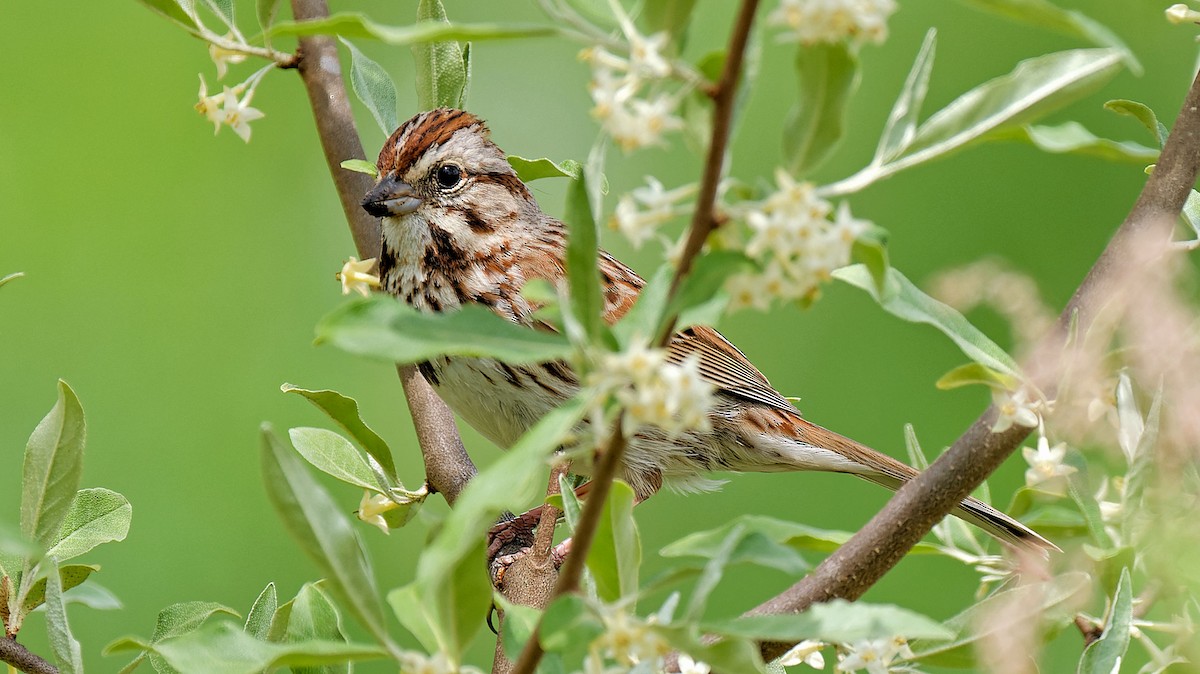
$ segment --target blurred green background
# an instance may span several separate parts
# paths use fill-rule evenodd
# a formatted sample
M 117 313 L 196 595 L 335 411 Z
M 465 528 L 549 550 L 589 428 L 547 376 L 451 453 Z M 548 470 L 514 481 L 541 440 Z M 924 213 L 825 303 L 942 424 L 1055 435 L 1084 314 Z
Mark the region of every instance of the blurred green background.
M 264 584 L 273 580 L 287 597 L 318 572 L 284 533 L 262 490 L 258 428 L 326 424 L 305 400 L 278 392 L 281 383 L 339 390 L 360 400 L 365 418 L 396 448 L 401 473 L 417 486 L 423 472 L 394 369 L 312 344 L 313 324 L 342 301 L 333 274 L 353 249 L 318 148 L 303 88 L 293 72 L 271 73 L 253 101 L 268 117 L 256 123 L 248 146 L 226 128 L 217 138 L 194 110 L 198 71 L 213 85 L 216 77 L 204 45 L 132 1 L 113 3 L 6 3 L 0 25 L 5 61 L 0 82 L 0 275 L 22 270 L 27 276 L 0 290 L 0 519 L 17 523 L 21 457 L 29 433 L 54 402 L 56 377 L 68 380 L 86 407 L 89 430 L 84 485 L 117 489 L 134 504 L 133 524 L 127 542 L 103 547 L 78 561 L 104 565 L 96 578 L 126 604 L 117 614 L 75 608 L 70 618 L 94 671 L 116 671 L 124 659 L 100 657 L 101 647 L 124 634 L 150 635 L 158 609 L 177 601 L 211 599 L 245 611 Z M 919 283 L 939 270 L 993 254 L 1036 277 L 1051 306 L 1061 306 L 1130 207 L 1143 181 L 1141 166 L 1041 153 L 1029 146 L 1006 144 L 976 148 L 870 188 L 852 199 L 854 211 L 890 230 L 892 262 Z M 903 458 L 902 424 L 911 421 L 931 454 L 953 440 L 987 402 L 982 390 L 936 391 L 932 382 L 965 359 L 936 332 L 887 317 L 860 292 L 834 286 L 811 311 L 783 307 L 768 315 L 740 313 L 720 326 L 785 394 L 800 396 L 805 416 Z M 958 3 L 901 3 L 886 45 L 864 47 L 862 89 L 850 108 L 848 140 L 816 177 L 827 181 L 850 174 L 869 159 L 888 111 L 928 26 L 939 28 L 938 54 L 926 110 L 931 113 L 974 84 L 1009 71 L 1018 60 L 1082 43 L 975 12 Z M 544 40 L 476 45 L 470 104 L 506 151 L 528 157 L 583 158 L 596 134 L 576 43 Z M 735 475 L 721 493 L 686 497 L 663 493 L 638 509 L 648 576 L 663 566 L 654 551 L 688 532 L 717 525 L 737 513 L 761 513 L 830 528 L 855 529 L 886 501 L 886 491 L 842 475 Z M 1147 69 L 1140 79 L 1128 73 L 1054 119 L 1078 119 L 1099 135 L 1152 142 L 1137 124 L 1100 109 L 1110 97 L 1140 100 L 1172 120 L 1192 75 L 1195 30 L 1165 23 L 1162 2 L 1065 2 L 1108 25 L 1132 47 Z M 766 39 L 761 75 L 734 146 L 733 174 L 745 180 L 769 179 L 779 158 L 779 124 L 795 96 L 791 47 Z M 945 618 L 972 601 L 976 574 L 946 559 L 908 559 L 867 596 Z M 699 162 L 677 138 L 669 147 L 612 158 L 607 172 L 617 193 L 655 174 L 669 187 L 698 178 Z M 382 589 L 406 583 L 429 524 L 445 503 L 432 498 L 427 517 L 387 537 L 365 528 Z M 773 573 L 733 572 L 718 592 L 714 610 L 735 614 L 782 589 L 791 579 Z M 702 2 L 689 51 L 698 54 L 723 45 L 734 3 Z M 531 3 L 448 2 L 452 20 L 542 20 Z M 401 119 L 415 112 L 409 51 L 358 43 L 398 80 Z M 416 2 L 337 4 L 333 10 L 363 9 L 382 22 L 408 23 Z M 1066 633 L 1053 644 L 1044 671 L 1066 671 L 1079 655 L 1079 635 Z M 991 482 L 997 502 L 1005 503 L 1025 468 L 1016 457 Z M 661 257 L 653 246 L 634 253 L 609 234 L 607 245 L 646 273 Z M 564 185 L 542 180 L 533 189 L 547 211 L 560 213 Z M 498 451 L 468 429 L 465 438 L 477 462 L 488 463 Z M 360 128 L 371 157 L 384 137 L 360 107 Z M 986 312 L 972 318 L 1004 345 L 1010 340 L 1003 324 Z M 34 618 L 21 637 L 45 653 L 42 620 Z M 361 494 L 334 486 L 347 513 L 355 509 Z M 478 664 L 490 663 L 491 643 L 481 638 L 475 648 Z M 236 83 L 259 65 L 242 64 L 228 78 Z M 243 3 L 243 26 L 253 26 L 252 3 Z

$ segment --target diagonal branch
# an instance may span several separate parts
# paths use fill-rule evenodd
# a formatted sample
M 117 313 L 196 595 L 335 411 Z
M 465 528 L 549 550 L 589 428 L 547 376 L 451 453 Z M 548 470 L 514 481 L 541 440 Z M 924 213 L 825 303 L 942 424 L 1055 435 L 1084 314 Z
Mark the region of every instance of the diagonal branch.
M 997 410 L 990 406 L 943 455 L 919 476 L 899 490 L 885 507 L 858 533 L 794 586 L 750 611 L 749 615 L 802 612 L 815 603 L 837 598 L 856 600 L 892 568 L 926 533 L 1003 462 L 1026 438 L 1030 430 L 1015 426 L 1001 433 L 989 432 Z M 1084 334 L 1122 276 L 1154 264 L 1135 240 L 1148 235 L 1166 241 L 1200 171 L 1200 75 L 1192 85 L 1157 164 L 1133 208 L 1064 309 L 1054 330 L 1042 342 L 1030 370 L 1033 381 L 1052 396 L 1069 325 L 1074 321 L 1080 334 Z M 763 643 L 763 659 L 772 660 L 791 648 L 789 643 Z
M 364 153 L 353 118 L 342 74 L 336 44 L 331 37 L 319 36 L 300 37 L 298 70 L 308 94 L 322 148 L 358 253 L 363 259 L 378 257 L 381 245 L 379 221 L 366 213 L 360 206 L 361 197 L 374 185 L 368 176 L 342 169 L 339 164 L 346 159 L 364 159 Z M 423 456 L 428 482 L 432 489 L 442 493 L 451 505 L 476 470 L 459 437 L 453 414 L 412 365 L 397 366 Z M 329 12 L 326 0 L 292 0 L 294 18 L 298 21 L 328 17 Z
M 13 637 L 0 635 L 0 661 L 19 671 L 31 674 L 58 674 L 59 670 L 49 662 L 28 650 Z

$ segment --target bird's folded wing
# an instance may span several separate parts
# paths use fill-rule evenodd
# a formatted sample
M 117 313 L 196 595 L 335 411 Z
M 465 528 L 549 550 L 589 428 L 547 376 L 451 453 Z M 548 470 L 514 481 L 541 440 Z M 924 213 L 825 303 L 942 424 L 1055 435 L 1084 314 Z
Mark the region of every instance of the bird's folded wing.
M 752 365 L 744 354 L 714 329 L 704 326 L 692 326 L 675 334 L 668 347 L 668 361 L 678 364 L 692 354 L 699 355 L 701 376 L 723 392 L 794 414 L 799 415 L 799 411 L 785 398 L 773 388 L 767 378 Z

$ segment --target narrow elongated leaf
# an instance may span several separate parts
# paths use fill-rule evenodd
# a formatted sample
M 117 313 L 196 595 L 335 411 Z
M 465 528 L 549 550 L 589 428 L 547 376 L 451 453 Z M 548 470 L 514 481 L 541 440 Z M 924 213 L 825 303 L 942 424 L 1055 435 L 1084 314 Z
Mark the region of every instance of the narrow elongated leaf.
M 638 296 L 634 305 L 614 327 L 614 332 L 623 348 L 627 348 L 637 340 L 644 341 L 657 334 L 666 310 L 668 295 L 674 272 L 674 266 L 667 262 L 659 267 L 649 279 Z
M 703 616 L 708 598 L 719 582 L 739 541 L 743 538 L 746 532 L 745 524 L 737 523 L 732 528 L 706 564 L 693 590 L 686 612 L 686 617 L 690 623 L 697 621 Z
M 638 589 L 638 571 L 641 561 L 641 547 L 636 524 L 633 517 L 634 495 L 632 488 L 624 482 L 614 481 L 609 495 L 604 504 L 601 516 L 586 563 L 595 581 L 598 594 L 602 601 L 613 602 L 622 597 L 632 596 Z
M 1181 213 L 1181 218 L 1192 230 L 1195 235 L 1200 239 L 1200 193 L 1193 189 L 1189 194 Z
M 979 363 L 973 362 L 958 367 L 943 375 L 936 383 L 937 388 L 947 390 L 969 385 L 983 385 L 1000 390 L 1010 391 L 1019 383 L 1017 379 L 1007 374 L 999 372 Z
M 887 271 L 890 267 L 888 252 L 886 246 L 889 234 L 885 229 L 869 222 L 869 227 L 854 240 L 851 251 L 853 259 L 864 264 L 870 273 L 878 292 L 883 292 L 886 286 Z
M 785 163 L 792 174 L 799 177 L 809 174 L 825 160 L 844 134 L 846 104 L 859 83 L 859 65 L 857 57 L 845 42 L 798 46 L 795 66 L 799 84 L 798 98 L 784 129 L 783 146 Z
M 937 621 L 923 615 L 897 606 L 838 600 L 816 604 L 803 614 L 765 615 L 742 617 L 720 622 L 705 623 L 704 632 L 761 640 L 780 641 L 799 641 L 807 639 L 845 643 L 850 643 L 901 636 L 910 639 L 947 639 L 953 637 L 954 632 Z
M 989 140 L 1012 140 L 1028 142 L 1042 151 L 1059 154 L 1076 154 L 1096 157 L 1111 161 L 1121 161 L 1144 164 L 1155 161 L 1159 154 L 1158 150 L 1128 141 L 1117 141 L 1096 136 L 1079 123 L 1071 121 L 1057 126 L 1025 126 L 1005 128 L 989 135 Z
M 24 459 L 21 507 L 21 530 L 24 535 L 44 547 L 50 547 L 57 539 L 60 528 L 75 497 L 80 482 L 86 430 L 83 410 L 74 392 L 64 381 L 59 380 L 58 402 L 35 429 L 28 442 Z
M 918 128 L 912 142 L 899 158 L 887 165 L 892 172 L 928 161 L 964 147 L 1005 126 L 1026 124 L 1066 105 L 1095 90 L 1118 72 L 1121 66 L 1121 52 L 1111 49 L 1082 49 L 1054 53 L 1022 61 L 1011 73 L 991 80 L 969 91 L 932 116 Z
M 638 19 L 644 29 L 646 35 L 652 35 L 661 32 L 665 32 L 669 35 L 668 52 L 676 54 L 680 53 L 686 41 L 687 31 L 690 25 L 691 16 L 696 0 L 656 0 L 644 4 Z
M 441 107 L 462 108 L 467 82 L 466 63 L 462 46 L 454 38 L 435 41 L 414 43 L 412 49 L 416 62 L 415 81 L 419 108 L 426 110 Z M 449 24 L 444 8 L 440 0 L 419 0 L 417 11 L 418 22 L 430 21 Z
M 92 565 L 67 565 L 59 566 L 55 563 L 54 567 L 58 573 L 57 587 L 60 594 L 84 583 L 90 575 L 99 570 L 100 566 Z M 27 613 L 48 601 L 48 594 L 51 584 L 50 571 L 48 571 L 47 576 L 34 583 L 27 593 L 22 609 Z
M 24 272 L 16 272 L 0 278 L 0 287 L 1 287 L 14 280 L 20 278 L 24 276 Z
M 386 442 L 362 420 L 356 400 L 332 390 L 307 390 L 285 383 L 280 389 L 286 393 L 295 393 L 307 399 L 324 412 L 370 455 L 393 484 L 397 481 L 395 468 L 391 451 Z
M 895 268 L 889 268 L 886 287 L 882 293 L 877 292 L 868 270 L 862 265 L 854 265 L 834 270 L 833 277 L 867 291 L 888 312 L 907 321 L 932 325 L 952 340 L 970 359 L 1005 375 L 1018 376 L 1018 367 L 1014 359 L 968 321 L 957 311 L 922 292 Z
M 62 524 L 57 539 L 46 553 L 62 562 L 86 553 L 102 543 L 124 540 L 128 532 L 133 511 L 127 499 L 119 493 L 103 488 L 91 488 L 78 491 Z
M 1104 630 L 1100 638 L 1088 645 L 1083 654 L 1077 670 L 1079 674 L 1111 674 L 1117 671 L 1129 645 L 1133 618 L 1132 611 L 1133 601 L 1129 571 L 1126 567 L 1122 572 L 1106 622 Z
M 1006 17 L 1012 20 L 1046 28 L 1060 33 L 1085 39 L 1097 46 L 1114 48 L 1120 52 L 1128 67 L 1136 74 L 1140 75 L 1142 70 L 1139 63 L 1131 51 L 1118 36 L 1105 26 L 1078 11 L 1063 9 L 1046 0 L 960 0 L 966 4 Z
M 62 674 L 83 674 L 83 667 L 80 644 L 74 637 L 70 629 L 66 613 L 66 605 L 62 596 L 64 589 L 57 564 L 52 559 L 48 569 L 48 581 L 45 588 L 45 593 L 47 608 L 47 631 L 57 666 Z
M 351 69 L 350 78 L 353 91 L 359 99 L 368 109 L 386 137 L 399 127 L 397 111 L 397 95 L 395 85 L 390 76 L 382 66 L 365 55 L 347 39 L 340 38 L 351 54 Z
M 427 314 L 416 310 L 389 296 L 376 295 L 353 300 L 325 317 L 317 325 L 317 343 L 328 342 L 347 352 L 395 362 L 418 363 L 440 356 L 492 357 L 513 364 L 553 360 L 567 356 L 571 351 L 570 344 L 563 336 L 522 327 L 501 318 L 483 306 L 467 305 L 457 311 L 440 314 Z
M 568 190 L 565 220 L 568 227 L 568 236 L 566 256 L 566 269 L 570 291 L 570 308 L 589 342 L 594 343 L 604 325 L 602 314 L 604 307 L 598 269 L 598 230 L 588 189 L 589 175 L 581 174 L 578 180 L 573 180 Z
M 347 641 L 341 625 L 341 618 L 336 607 L 326 594 L 316 584 L 307 583 L 301 589 L 294 601 L 286 633 L 286 643 L 292 643 L 309 641 L 340 642 Z M 338 674 L 350 672 L 349 664 L 344 662 L 292 668 L 293 674 Z
M 890 113 L 875 153 L 874 163 L 883 163 L 896 157 L 904 150 L 914 137 L 922 105 L 926 96 L 936 50 L 936 29 L 931 28 L 927 32 L 918 54 Z
M 682 653 L 687 653 L 694 661 L 706 663 L 715 671 L 730 674 L 761 674 L 767 670 L 762 660 L 758 646 L 748 639 L 728 637 L 714 643 L 703 636 L 698 628 L 694 625 L 683 625 L 657 626 L 653 628 L 654 632 L 666 639 L 671 646 Z
M 271 624 L 278 607 L 277 591 L 274 582 L 270 582 L 262 591 L 253 604 L 247 616 L 243 629 L 246 633 L 255 638 L 264 641 L 268 640 Z
M 376 165 L 370 161 L 357 159 L 351 159 L 340 162 L 340 167 L 347 170 L 368 175 L 374 178 L 378 178 L 378 170 Z
M 753 535 L 758 534 L 770 541 L 793 548 L 828 552 L 836 549 L 854 534 L 850 532 L 827 530 L 764 516 L 746 515 L 737 518 L 717 528 L 690 534 L 664 547 L 659 553 L 666 557 L 695 556 L 711 559 L 734 526 L 744 526 L 749 544 L 745 547 L 737 547 L 731 554 L 731 561 L 759 562 L 750 553 L 761 546 L 753 540 Z M 936 548 L 924 543 L 915 546 L 909 554 L 922 554 L 937 553 Z M 776 568 L 787 570 L 786 566 L 770 564 Z M 786 564 L 795 563 L 789 559 Z
M 346 483 L 379 493 L 385 493 L 378 484 L 365 458 L 354 445 L 337 433 L 325 429 L 301 427 L 289 429 L 289 438 L 299 454 L 320 471 Z
M 434 632 L 432 624 L 433 619 L 416 583 L 410 584 L 390 591 L 387 596 L 388 603 L 397 617 L 402 626 L 412 634 L 427 652 L 436 652 L 439 647 L 438 639 Z
M 515 155 L 508 155 L 507 160 L 522 181 L 527 182 L 543 178 L 564 177 L 579 179 L 582 175 L 582 165 L 578 162 L 571 160 L 566 160 L 562 162 L 555 162 L 547 158 L 529 159 Z
M 1114 99 L 1105 103 L 1104 107 L 1109 110 L 1118 114 L 1132 117 L 1139 121 L 1153 136 L 1160 147 L 1164 146 L 1170 131 L 1158 120 L 1154 111 L 1144 104 L 1135 101 L 1124 99 Z
M 364 551 L 347 518 L 326 491 L 308 473 L 293 452 L 277 439 L 269 427 L 263 427 L 262 464 L 268 495 L 288 530 L 323 572 L 332 591 L 343 600 L 357 620 L 382 644 L 389 645 L 382 607 L 372 572 Z
M 128 637 L 110 644 L 105 650 L 106 654 L 142 649 L 149 650 L 182 674 L 255 674 L 274 667 L 331 664 L 382 658 L 386 653 L 375 646 L 334 641 L 312 640 L 284 643 L 272 643 L 258 640 L 242 631 L 238 626 L 227 622 L 218 622 L 187 634 L 155 643 Z
M 264 33 L 269 33 L 275 22 L 281 2 L 281 0 L 256 0 L 256 16 L 259 22 L 261 28 Z
M 475 41 L 515 39 L 555 35 L 559 30 L 550 26 L 507 24 L 453 24 L 438 20 L 420 20 L 407 26 L 389 26 L 377 23 L 360 13 L 337 13 L 325 19 L 277 22 L 269 32 L 271 36 L 327 34 L 353 38 L 376 39 L 394 46 L 405 46 L 450 41 Z
M 194 32 L 198 29 L 194 16 L 194 7 L 191 1 L 181 2 L 177 0 L 139 0 L 143 5 L 164 17 L 176 23 L 190 32 Z

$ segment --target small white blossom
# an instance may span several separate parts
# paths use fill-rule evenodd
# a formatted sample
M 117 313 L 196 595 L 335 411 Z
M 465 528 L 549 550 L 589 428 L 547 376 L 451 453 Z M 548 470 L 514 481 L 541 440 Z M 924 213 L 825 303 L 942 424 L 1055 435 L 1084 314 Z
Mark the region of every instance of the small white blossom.
M 1066 443 L 1060 443 L 1051 448 L 1048 439 L 1040 434 L 1036 449 L 1023 446 L 1022 455 L 1030 467 L 1025 471 L 1025 480 L 1028 487 L 1037 487 L 1041 490 L 1052 494 L 1063 495 L 1066 491 L 1066 476 L 1076 472 L 1077 468 L 1063 463 L 1066 452 Z
M 779 7 L 767 17 L 768 24 L 788 29 L 780 38 L 785 41 L 798 41 L 804 44 L 833 43 L 848 39 L 858 42 L 883 42 L 887 36 L 887 18 L 898 9 L 894 0 L 782 0 Z
M 814 669 L 824 669 L 825 663 L 821 650 L 826 646 L 823 642 L 812 640 L 803 640 L 778 659 L 781 666 L 788 667 L 804 664 Z
M 1014 425 L 1031 428 L 1039 425 L 1040 418 L 1038 401 L 1032 401 L 1028 399 L 1028 393 L 1023 388 L 1013 393 L 1006 391 L 993 391 L 993 404 L 998 408 L 998 417 L 991 430 L 994 433 L 999 433 L 1009 429 Z
M 746 308 L 750 308 L 762 311 L 768 310 L 770 306 L 771 295 L 764 291 L 762 282 L 758 274 L 746 273 L 738 273 L 728 279 L 725 285 L 725 290 L 730 294 L 730 310 L 736 310 Z
M 838 663 L 836 670 L 840 672 L 854 672 L 865 669 L 869 674 L 887 674 L 894 660 L 898 658 L 907 659 L 915 657 L 906 640 L 900 636 L 890 639 L 878 639 L 862 641 L 848 647 L 848 654 Z
M 712 668 L 704 662 L 695 661 L 687 654 L 681 653 L 678 657 L 679 674 L 710 674 Z
M 622 233 L 637 248 L 656 233 L 658 227 L 676 216 L 675 204 L 693 193 L 695 188 L 690 184 L 667 192 L 661 183 L 653 177 L 646 176 L 647 185 L 636 189 L 620 198 L 609 226 Z
M 480 669 L 470 666 L 456 667 L 447 657 L 444 653 L 439 652 L 432 655 L 428 655 L 414 651 L 403 651 L 399 656 L 400 670 L 403 674 L 482 674 Z
M 225 86 L 222 113 L 222 122 L 230 126 L 245 142 L 249 142 L 251 134 L 249 123 L 265 117 L 264 113 L 255 108 L 249 106 L 249 94 L 244 100 L 239 101 L 237 96 L 231 88 Z
M 1193 23 L 1200 22 L 1200 12 L 1193 10 L 1183 3 L 1179 3 L 1171 6 L 1165 11 L 1166 17 L 1169 22 L 1174 24 Z
M 336 278 L 341 282 L 343 295 L 358 292 L 364 297 L 368 296 L 370 289 L 380 287 L 380 280 L 377 275 L 370 273 L 376 262 L 375 257 L 360 261 L 352 256 L 343 266 L 340 272 L 336 273 Z
M 204 78 L 200 76 L 199 102 L 194 106 L 196 110 L 205 116 L 208 121 L 214 123 L 214 135 L 218 132 L 223 124 L 231 127 L 245 142 L 249 142 L 251 131 L 248 123 L 264 117 L 264 113 L 248 105 L 263 70 L 245 82 L 235 87 L 224 87 L 222 93 L 209 96 Z M 246 90 L 246 97 L 239 101 L 238 96 Z
M 605 631 L 591 643 L 591 651 L 598 656 L 605 656 L 622 665 L 635 665 L 642 662 L 654 663 L 670 651 L 670 645 L 664 640 L 644 622 L 618 609 L 604 611 L 603 618 Z
M 223 119 L 223 115 L 221 108 L 223 102 L 224 94 L 217 94 L 209 96 L 207 92 L 207 86 L 202 74 L 199 77 L 200 81 L 199 98 L 198 103 L 194 106 L 197 111 L 204 115 L 206 119 L 214 124 L 214 135 L 219 132 Z
M 653 425 L 674 436 L 689 430 L 705 431 L 711 427 L 707 412 L 712 407 L 714 387 L 703 379 L 699 370 L 699 356 L 692 355 L 679 364 L 667 363 L 665 351 L 635 344 L 625 352 L 607 355 L 600 372 L 596 375 L 594 384 L 603 389 L 615 392 L 616 398 L 625 409 L 624 432 L 628 434 L 645 425 Z
M 383 494 L 374 494 L 370 491 L 365 490 L 357 514 L 358 518 L 362 521 L 378 528 L 386 534 L 390 534 L 390 528 L 384 518 L 383 514 L 399 506 L 394 501 Z
M 209 48 L 209 54 L 217 69 L 217 79 L 220 80 L 227 74 L 229 65 L 245 62 L 247 55 L 241 52 L 220 47 L 215 44 L 210 43 Z
M 666 46 L 669 39 L 668 33 L 660 32 L 648 37 L 634 33 L 629 36 L 630 44 L 630 72 L 639 77 L 653 79 L 663 79 L 672 73 L 670 63 L 663 57 L 662 52 Z

